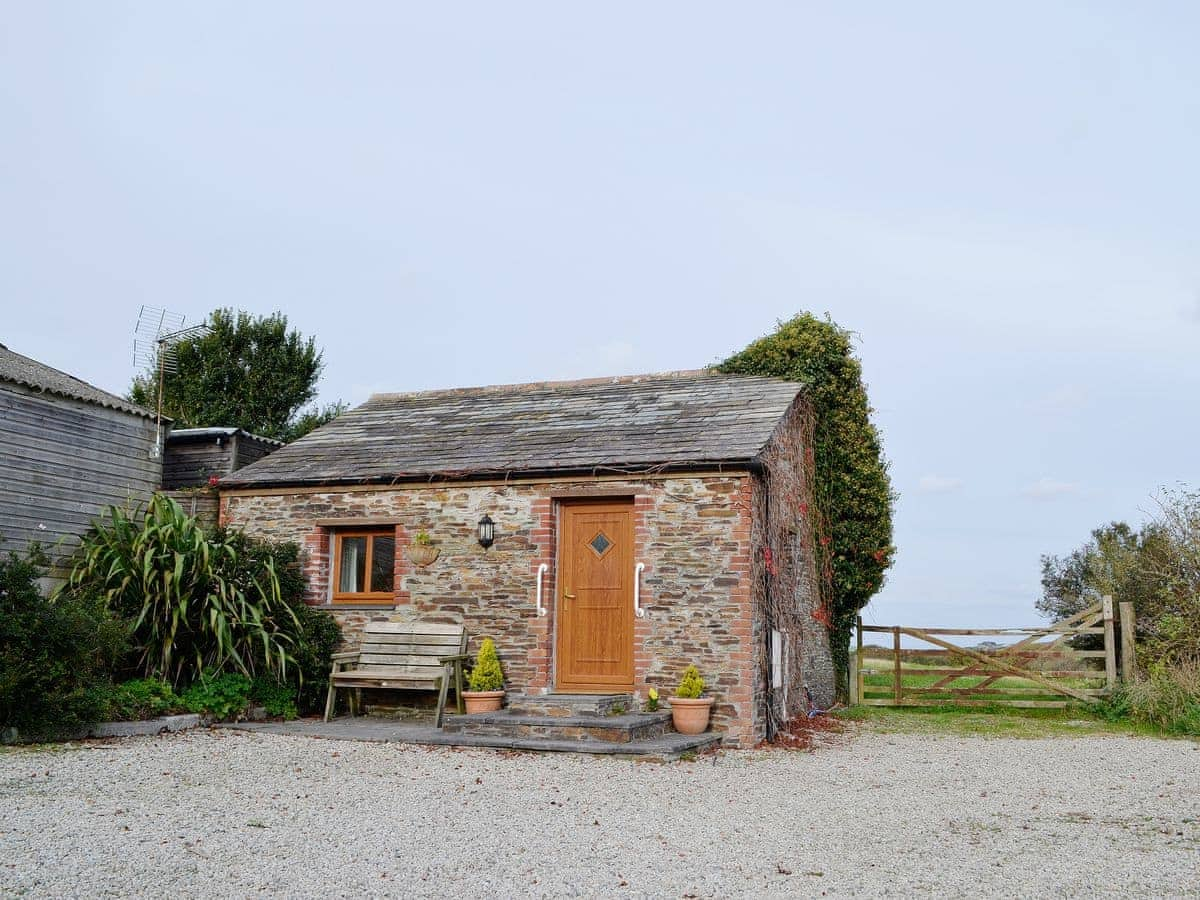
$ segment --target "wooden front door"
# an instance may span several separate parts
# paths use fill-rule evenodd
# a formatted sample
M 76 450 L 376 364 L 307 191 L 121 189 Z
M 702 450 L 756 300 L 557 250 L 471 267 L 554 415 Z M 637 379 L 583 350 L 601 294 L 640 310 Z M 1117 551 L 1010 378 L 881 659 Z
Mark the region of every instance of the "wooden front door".
M 580 502 L 561 504 L 559 550 L 556 679 L 557 689 L 566 692 L 626 692 L 633 687 L 633 603 L 634 555 L 633 502 L 626 501 Z

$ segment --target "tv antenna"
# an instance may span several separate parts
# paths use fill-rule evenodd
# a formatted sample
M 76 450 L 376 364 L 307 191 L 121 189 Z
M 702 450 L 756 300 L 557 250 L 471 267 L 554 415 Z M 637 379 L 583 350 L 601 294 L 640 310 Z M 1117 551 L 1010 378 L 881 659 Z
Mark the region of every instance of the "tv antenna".
M 133 357 L 134 365 L 153 372 L 157 369 L 157 381 L 156 440 L 153 452 L 155 459 L 163 453 L 162 424 L 163 390 L 165 374 L 178 373 L 178 345 L 183 342 L 202 338 L 210 333 L 211 329 L 207 324 L 185 325 L 185 316 L 157 307 L 141 305 L 135 331 Z

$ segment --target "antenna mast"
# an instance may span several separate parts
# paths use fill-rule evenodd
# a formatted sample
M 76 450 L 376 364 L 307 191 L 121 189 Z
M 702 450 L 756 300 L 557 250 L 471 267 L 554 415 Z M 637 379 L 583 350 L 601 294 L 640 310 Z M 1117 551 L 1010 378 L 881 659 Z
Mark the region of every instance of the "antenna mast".
M 166 373 L 175 374 L 178 370 L 178 357 L 177 348 L 180 343 L 204 337 L 212 331 L 206 323 L 185 327 L 185 317 L 162 308 L 143 305 L 140 310 L 135 330 L 134 351 L 133 358 L 135 367 L 141 366 L 143 370 L 157 370 L 156 415 L 156 440 L 153 454 L 156 459 L 163 453 L 162 423 L 163 392 Z

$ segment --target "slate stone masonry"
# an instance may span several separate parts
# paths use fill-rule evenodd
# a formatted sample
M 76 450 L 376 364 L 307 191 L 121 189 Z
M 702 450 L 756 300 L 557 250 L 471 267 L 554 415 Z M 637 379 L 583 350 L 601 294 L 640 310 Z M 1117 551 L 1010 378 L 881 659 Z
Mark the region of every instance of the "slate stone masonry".
M 747 747 L 763 737 L 765 725 L 754 699 L 762 694 L 762 650 L 754 645 L 751 534 L 755 477 L 746 472 L 717 475 L 674 475 L 616 480 L 599 478 L 503 484 L 454 483 L 397 487 L 232 491 L 222 494 L 222 521 L 260 537 L 295 541 L 304 546 L 310 603 L 328 608 L 341 623 L 347 643 L 357 642 L 363 623 L 397 617 L 466 625 L 474 652 L 485 635 L 496 639 L 511 692 L 544 693 L 553 687 L 555 587 L 555 516 L 559 500 L 580 496 L 632 497 L 635 505 L 635 560 L 645 563 L 641 594 L 646 616 L 635 620 L 635 696 L 640 704 L 651 685 L 668 697 L 688 663 L 697 664 L 715 698 L 714 727 L 725 730 L 728 743 Z M 376 607 L 328 606 L 330 535 L 337 528 L 318 524 L 319 520 L 388 520 L 397 535 L 395 604 Z M 413 567 L 404 552 L 413 534 L 426 530 L 442 553 L 428 568 Z M 496 543 L 486 551 L 476 543 L 477 522 L 486 512 L 496 523 Z M 535 615 L 536 572 L 541 562 L 549 566 L 544 582 L 545 617 Z

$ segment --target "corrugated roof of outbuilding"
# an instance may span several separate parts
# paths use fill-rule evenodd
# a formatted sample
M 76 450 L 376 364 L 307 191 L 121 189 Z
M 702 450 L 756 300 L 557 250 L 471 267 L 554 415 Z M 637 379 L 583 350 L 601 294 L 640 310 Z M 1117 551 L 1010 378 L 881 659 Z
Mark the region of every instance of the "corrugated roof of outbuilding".
M 204 427 L 177 429 L 172 429 L 167 438 L 168 445 L 174 440 L 181 441 L 201 440 L 213 437 L 231 437 L 235 435 L 240 435 L 253 440 L 279 447 L 283 446 L 284 442 L 279 440 L 252 433 L 237 427 L 219 427 L 210 426 Z
M 442 478 L 499 477 L 512 474 L 629 471 L 750 463 L 759 455 L 803 388 L 800 384 L 777 379 L 700 370 L 639 376 L 375 395 L 364 404 L 268 456 L 222 479 L 223 488 L 394 482 Z
M 132 403 L 121 397 L 103 390 L 66 373 L 15 352 L 0 344 L 0 380 L 22 385 L 35 390 L 67 397 L 145 417 L 154 418 L 153 411 Z

